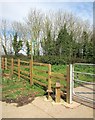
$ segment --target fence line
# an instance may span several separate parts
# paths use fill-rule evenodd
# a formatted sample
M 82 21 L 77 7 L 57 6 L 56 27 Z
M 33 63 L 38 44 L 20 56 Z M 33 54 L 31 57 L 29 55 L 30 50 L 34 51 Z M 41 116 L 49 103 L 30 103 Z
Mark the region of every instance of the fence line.
M 28 61 L 24 61 L 19 59 L 18 60 L 16 59 L 12 59 L 14 58 L 8 59 L 6 57 L 6 61 L 3 57 L 2 60 L 2 69 L 10 69 L 11 71 L 10 75 L 11 73 L 11 75 L 15 74 L 19 77 L 17 78 L 20 79 L 22 77 L 26 79 L 30 80 L 30 85 L 32 85 L 36 83 L 47 88 L 48 96 L 49 101 L 51 98 L 51 93 L 53 92 L 52 89 L 52 84 L 56 86 L 53 88 L 55 88 L 57 92 L 56 94 L 56 98 L 59 103 L 60 99 L 59 101 L 60 97 L 59 99 L 60 95 L 60 92 L 61 88 L 64 88 L 64 85 L 62 84 L 59 85 L 61 86 L 57 88 L 56 83 L 57 82 L 52 81 L 52 78 L 57 79 L 57 81 L 61 82 L 59 81 L 61 80 L 66 81 L 67 86 L 66 91 L 67 92 L 66 97 L 67 95 L 66 99 L 68 100 L 66 100 L 69 104 L 70 102 L 70 82 L 69 67 L 67 71 L 67 76 L 64 76 L 64 74 L 51 72 L 51 64 L 47 64 L 35 62 L 31 61 L 33 60 Z M 33 67 L 33 65 L 36 66 L 43 66 L 47 67 L 47 70 L 41 70 L 37 68 Z M 47 77 L 40 75 L 38 74 L 37 76 L 34 72 L 36 71 L 40 73 L 44 73 L 47 74 Z M 37 78 L 39 79 L 46 80 L 42 82 L 38 80 L 37 80 Z M 29 69 L 29 75 L 28 73 L 24 68 Z M 5 62 L 6 64 L 7 67 L 5 67 Z M 43 83 L 46 82 L 48 83 Z

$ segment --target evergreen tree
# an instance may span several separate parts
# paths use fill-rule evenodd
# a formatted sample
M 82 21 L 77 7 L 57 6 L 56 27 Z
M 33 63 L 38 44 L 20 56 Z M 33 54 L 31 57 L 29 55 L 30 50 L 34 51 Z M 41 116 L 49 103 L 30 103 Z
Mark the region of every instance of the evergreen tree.
M 88 62 L 93 62 L 91 63 L 95 62 L 93 61 L 95 58 L 94 53 L 94 49 L 93 38 L 92 36 L 91 41 L 90 39 L 87 45 L 86 56 L 86 60 L 87 58 Z
M 26 51 L 27 55 L 28 57 L 30 53 L 30 46 L 28 40 L 26 43 L 27 50 L 26 48 L 27 52 Z
M 55 43 L 53 39 L 52 38 L 51 34 L 51 30 L 47 30 L 47 34 L 46 39 L 44 36 L 44 42 L 41 44 L 44 52 L 44 55 L 49 55 L 50 56 L 55 54 L 54 49 L 55 49 L 54 45 L 55 47 Z
M 70 36 L 68 32 L 67 31 L 66 24 L 63 26 L 65 27 L 60 29 L 56 43 L 56 45 L 58 53 L 60 56 L 61 57 L 62 56 L 67 57 L 71 54 L 69 53 L 70 51 Z
M 16 56 L 17 54 L 20 50 L 21 50 L 23 45 L 22 46 L 22 41 L 21 40 L 17 41 L 17 33 L 15 33 L 13 41 L 13 48 Z
M 87 54 L 87 50 L 88 42 L 88 35 L 86 31 L 83 31 L 82 38 L 82 42 L 83 40 L 82 44 L 83 54 L 83 59 L 85 59 Z

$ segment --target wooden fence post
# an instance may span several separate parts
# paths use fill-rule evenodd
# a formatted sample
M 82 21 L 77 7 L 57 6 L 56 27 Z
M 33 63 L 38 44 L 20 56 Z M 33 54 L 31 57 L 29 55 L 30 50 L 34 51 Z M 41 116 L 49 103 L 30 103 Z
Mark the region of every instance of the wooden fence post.
M 72 73 L 72 65 L 71 63 L 68 67 L 67 65 L 67 96 L 66 100 L 67 98 L 67 103 L 71 104 L 72 102 L 72 97 L 73 93 L 72 95 L 73 91 L 72 92 L 73 88 L 73 85 L 72 76 L 73 78 Z
M 18 79 L 20 79 L 20 59 L 18 59 Z
M 5 58 L 5 68 L 7 71 L 7 58 Z
M 11 62 L 11 74 L 13 75 L 14 63 L 14 59 L 12 57 Z
M 2 69 L 4 70 L 5 65 L 3 56 L 2 58 Z
M 55 88 L 56 96 L 56 100 L 55 98 L 56 103 L 59 103 L 60 101 L 60 94 L 61 96 L 60 91 L 61 93 L 60 88 L 60 83 L 58 82 L 56 82 L 56 90 Z
M 52 99 L 50 94 L 51 94 L 52 91 L 51 86 L 51 64 L 49 64 L 48 67 L 48 91 L 47 89 L 48 95 L 48 100 L 51 100 Z
M 34 61 L 30 60 L 30 85 L 33 85 L 33 62 Z

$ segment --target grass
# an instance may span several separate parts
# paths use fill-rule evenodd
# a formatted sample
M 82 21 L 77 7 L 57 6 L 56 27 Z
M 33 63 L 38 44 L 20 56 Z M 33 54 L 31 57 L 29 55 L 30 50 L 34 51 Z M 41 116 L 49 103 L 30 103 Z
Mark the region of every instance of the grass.
M 41 94 L 41 96 L 45 94 L 45 92 L 42 88 L 35 85 L 33 86 L 30 85 L 29 81 L 26 81 L 23 79 L 18 80 L 17 76 L 13 76 L 13 78 L 12 79 L 6 78 L 4 77 L 2 80 L 2 87 L 3 85 L 2 92 L 2 98 L 5 99 L 16 99 L 22 96 L 27 96 L 31 94 L 31 95 L 40 96 Z

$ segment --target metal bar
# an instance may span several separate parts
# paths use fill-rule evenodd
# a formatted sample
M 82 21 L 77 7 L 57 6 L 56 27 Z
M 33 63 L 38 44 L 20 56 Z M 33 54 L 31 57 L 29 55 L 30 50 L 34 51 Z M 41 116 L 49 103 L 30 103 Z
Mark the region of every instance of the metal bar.
M 90 66 L 95 66 L 95 64 L 83 63 L 74 63 L 74 65 L 90 65 L 88 66 L 92 65 Z
M 76 92 L 74 93 L 81 94 L 95 94 L 94 90 L 93 92 L 82 92 L 78 91 L 80 92 Z
M 85 88 L 92 90 L 94 90 L 94 88 L 91 88 L 87 86 L 84 84 L 78 82 L 79 85 Z
M 91 101 L 91 102 L 95 103 L 95 101 L 94 100 L 84 96 L 78 95 L 80 94 L 76 95 L 78 94 L 73 93 L 74 95 L 81 98 L 85 100 Z
M 72 99 L 73 91 L 73 71 L 72 64 L 70 64 L 70 105 L 72 103 Z
M 73 95 L 73 99 L 74 101 L 82 104 L 88 107 L 95 109 L 95 104 L 91 101 L 84 99 L 77 97 L 79 96 Z
M 82 72 L 74 71 L 74 73 L 83 74 L 88 75 L 95 76 L 95 74 Z
M 73 90 L 71 91 L 74 91 L 74 63 L 72 66 L 72 78 Z
M 67 65 L 67 98 L 66 98 L 68 103 L 71 104 L 72 102 L 73 89 L 73 85 L 72 72 L 73 74 L 72 69 L 72 65 L 71 63 L 68 67 Z
M 91 82 L 87 82 L 82 80 L 74 79 L 73 81 L 77 82 L 81 82 L 87 84 L 95 85 L 95 83 Z

